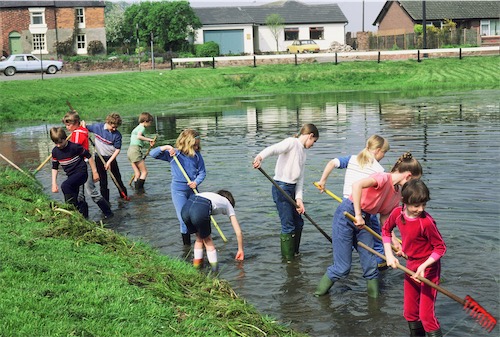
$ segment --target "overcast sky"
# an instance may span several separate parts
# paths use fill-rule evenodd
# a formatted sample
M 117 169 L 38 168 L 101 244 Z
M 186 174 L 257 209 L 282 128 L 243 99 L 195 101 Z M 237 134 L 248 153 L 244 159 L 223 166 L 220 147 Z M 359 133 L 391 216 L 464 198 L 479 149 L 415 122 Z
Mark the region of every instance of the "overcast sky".
M 364 31 L 374 31 L 377 29 L 372 24 L 379 13 L 385 2 L 386 1 L 374 0 L 367 0 L 363 1 L 359 0 L 343 0 L 339 1 L 325 0 L 296 0 L 303 3 L 310 4 L 333 3 L 337 3 L 350 23 L 346 27 L 346 32 L 355 32 L 362 31 L 363 25 L 363 3 L 364 5 Z M 190 0 L 191 7 L 206 7 L 229 6 L 240 6 L 261 5 L 276 1 L 274 0 Z M 128 2 L 140 2 L 140 0 L 124 0 Z M 115 2 L 121 0 L 110 0 Z

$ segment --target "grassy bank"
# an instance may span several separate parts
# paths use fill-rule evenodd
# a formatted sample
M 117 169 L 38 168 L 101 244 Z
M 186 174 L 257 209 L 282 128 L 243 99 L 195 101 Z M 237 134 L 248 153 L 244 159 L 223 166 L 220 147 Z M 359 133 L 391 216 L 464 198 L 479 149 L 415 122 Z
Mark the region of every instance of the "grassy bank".
M 103 227 L 86 221 L 76 212 L 68 212 L 65 205 L 58 205 L 45 196 L 35 181 L 17 171 L 0 169 L 0 294 L 0 335 L 5 336 L 241 336 L 304 336 L 278 324 L 270 318 L 260 316 L 258 312 L 235 294 L 226 282 L 213 277 L 207 277 L 196 271 L 183 261 L 174 260 L 160 255 L 143 244 L 133 242 Z
M 120 106 L 137 106 L 139 111 L 141 106 L 152 102 L 167 103 L 205 98 L 263 94 L 277 94 L 303 92 L 326 92 L 348 90 L 398 90 L 403 91 L 499 88 L 498 74 L 500 70 L 500 64 L 496 55 L 483 57 L 429 59 L 420 63 L 416 61 L 387 61 L 380 64 L 374 61 L 346 62 L 337 65 L 326 63 L 291 65 L 271 65 L 254 67 L 237 67 L 213 69 L 180 69 L 172 71 L 149 71 L 95 76 L 26 81 L 8 81 L 2 83 L 2 112 L 0 122 L 44 121 L 57 122 L 67 109 L 65 102 L 68 100 L 89 118 L 102 117 L 111 111 L 120 111 Z

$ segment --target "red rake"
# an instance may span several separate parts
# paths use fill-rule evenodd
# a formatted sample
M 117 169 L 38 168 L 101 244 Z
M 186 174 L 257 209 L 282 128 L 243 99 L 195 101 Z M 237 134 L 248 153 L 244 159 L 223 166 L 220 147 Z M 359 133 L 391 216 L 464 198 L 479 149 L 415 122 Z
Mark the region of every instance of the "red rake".
M 489 332 L 493 330 L 496 325 L 497 321 L 487 310 L 478 303 L 473 298 L 468 295 L 463 299 L 443 288 L 424 277 L 418 277 L 418 279 L 433 288 L 454 300 L 462 305 L 464 309 L 470 316 L 476 320 L 476 322 Z M 385 260 L 385 256 L 374 250 L 368 246 L 363 243 L 358 241 L 358 246 L 363 248 Z M 413 276 L 414 272 L 407 268 L 399 264 L 398 263 L 397 267 L 409 275 Z

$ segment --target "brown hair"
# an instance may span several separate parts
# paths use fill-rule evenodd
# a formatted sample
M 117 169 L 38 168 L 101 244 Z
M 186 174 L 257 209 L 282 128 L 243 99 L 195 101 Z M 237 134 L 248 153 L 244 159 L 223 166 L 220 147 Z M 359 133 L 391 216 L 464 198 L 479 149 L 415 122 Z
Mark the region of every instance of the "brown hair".
M 62 142 L 67 139 L 67 136 L 63 128 L 61 127 L 52 127 L 50 130 L 50 135 L 51 139 L 54 143 L 58 144 Z
M 179 135 L 174 146 L 182 153 L 191 157 L 195 156 L 195 151 L 194 147 L 196 143 L 197 139 L 199 139 L 199 133 L 192 129 L 184 129 Z M 201 145 L 199 145 L 197 150 L 201 150 Z
M 80 123 L 80 118 L 78 112 L 74 110 L 71 110 L 66 113 L 63 118 L 62 121 L 63 124 L 75 125 L 79 125 Z
M 415 205 L 425 203 L 430 200 L 430 193 L 428 188 L 422 180 L 418 179 L 412 179 L 404 184 L 401 191 L 402 198 L 402 202 L 407 205 Z
M 139 116 L 138 121 L 139 123 L 148 122 L 149 122 L 153 121 L 153 117 L 150 113 L 146 112 L 142 112 Z
M 117 113 L 110 113 L 106 118 L 105 122 L 110 125 L 112 125 L 118 127 L 122 124 L 122 120 L 121 116 Z
M 357 155 L 357 161 L 361 168 L 373 162 L 374 158 L 373 154 L 370 152 L 379 149 L 384 152 L 389 151 L 390 147 L 388 141 L 382 137 L 378 135 L 373 135 L 369 137 L 366 143 L 366 147 Z
M 422 176 L 423 172 L 422 168 L 419 162 L 412 156 L 411 152 L 407 152 L 400 156 L 391 170 L 391 172 L 397 172 L 401 173 L 406 172 L 410 172 L 413 177 L 417 178 Z
M 314 124 L 310 124 L 310 123 L 308 124 L 304 124 L 301 128 L 298 133 L 295 137 L 297 138 L 301 135 L 307 135 L 312 133 L 315 138 L 319 138 L 319 132 L 317 128 Z
M 224 190 L 220 190 L 216 193 L 224 197 L 229 200 L 230 204 L 234 207 L 235 207 L 235 201 L 233 196 L 230 191 Z

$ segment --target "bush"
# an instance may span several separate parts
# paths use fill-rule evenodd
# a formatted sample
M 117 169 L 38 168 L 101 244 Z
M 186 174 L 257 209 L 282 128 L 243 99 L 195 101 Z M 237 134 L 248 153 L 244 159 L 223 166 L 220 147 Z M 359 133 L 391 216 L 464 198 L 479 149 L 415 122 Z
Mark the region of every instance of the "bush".
M 106 51 L 102 42 L 98 40 L 92 40 L 94 41 L 90 41 L 87 48 L 87 52 L 89 55 L 93 55 L 102 54 Z
M 71 38 L 69 39 L 61 42 L 57 42 L 54 44 L 57 54 L 67 56 L 72 56 L 76 55 L 76 53 L 74 49 L 73 39 Z
M 195 55 L 198 57 L 214 57 L 219 56 L 219 45 L 215 42 L 211 41 L 206 43 L 198 45 L 195 46 Z

